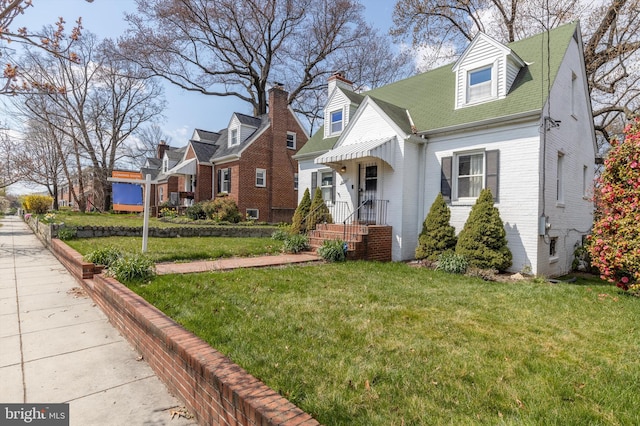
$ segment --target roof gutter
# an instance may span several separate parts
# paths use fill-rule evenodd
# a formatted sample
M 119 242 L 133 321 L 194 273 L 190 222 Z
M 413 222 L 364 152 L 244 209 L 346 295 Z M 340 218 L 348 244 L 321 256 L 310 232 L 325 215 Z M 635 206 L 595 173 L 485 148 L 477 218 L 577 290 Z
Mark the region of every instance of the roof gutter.
M 293 155 L 292 158 L 298 161 L 301 161 L 312 160 L 319 156 L 324 154 L 330 151 L 330 149 L 325 149 L 327 150 L 315 151 L 316 152 L 302 153 L 303 154 L 298 153 Z
M 217 165 L 226 163 L 239 160 L 240 159 L 240 155 L 236 154 L 229 154 L 231 155 L 224 156 L 211 161 L 212 166 L 213 165 Z

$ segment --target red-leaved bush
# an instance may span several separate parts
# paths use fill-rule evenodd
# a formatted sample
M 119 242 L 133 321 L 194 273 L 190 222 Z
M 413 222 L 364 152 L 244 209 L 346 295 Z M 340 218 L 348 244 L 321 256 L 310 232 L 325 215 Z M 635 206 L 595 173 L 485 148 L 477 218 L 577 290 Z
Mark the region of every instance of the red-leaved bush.
M 592 259 L 592 265 L 598 268 L 601 274 L 601 278 L 614 283 L 619 287 L 636 295 L 640 295 L 640 135 L 640 119 L 636 119 L 625 128 L 625 137 L 623 143 L 616 140 L 611 141 L 612 147 L 604 163 L 604 171 L 597 180 L 595 197 L 596 207 L 596 217 L 588 248 Z

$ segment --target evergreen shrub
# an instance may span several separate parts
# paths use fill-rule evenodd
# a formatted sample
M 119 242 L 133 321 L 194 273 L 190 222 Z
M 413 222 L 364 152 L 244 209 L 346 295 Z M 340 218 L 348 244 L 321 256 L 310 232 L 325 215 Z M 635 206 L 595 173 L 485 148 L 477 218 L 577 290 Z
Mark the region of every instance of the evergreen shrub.
M 483 189 L 474 205 L 464 226 L 458 237 L 455 253 L 463 256 L 469 261 L 469 265 L 483 269 L 495 269 L 499 271 L 504 271 L 512 265 L 512 254 L 507 245 L 506 232 L 498 210 L 494 205 L 492 194 L 489 189 Z

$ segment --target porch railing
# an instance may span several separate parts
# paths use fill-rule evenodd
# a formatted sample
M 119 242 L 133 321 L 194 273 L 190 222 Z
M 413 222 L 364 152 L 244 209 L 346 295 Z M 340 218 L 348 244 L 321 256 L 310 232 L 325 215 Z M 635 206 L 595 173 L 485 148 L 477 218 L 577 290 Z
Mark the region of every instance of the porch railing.
M 361 202 L 360 204 L 353 212 L 342 221 L 344 227 L 343 238 L 346 242 L 348 235 L 356 234 L 358 231 L 358 227 L 365 225 L 387 225 L 387 211 L 389 200 L 383 200 L 371 199 Z

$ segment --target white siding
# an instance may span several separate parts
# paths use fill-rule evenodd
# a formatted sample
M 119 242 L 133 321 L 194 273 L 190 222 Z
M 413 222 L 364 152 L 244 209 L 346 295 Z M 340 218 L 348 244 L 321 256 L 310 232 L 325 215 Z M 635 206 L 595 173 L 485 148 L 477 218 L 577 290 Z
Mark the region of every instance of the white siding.
M 495 205 L 499 210 L 507 232 L 507 240 L 513 255 L 512 271 L 520 271 L 526 266 L 534 267 L 537 259 L 537 229 L 539 177 L 538 170 L 539 135 L 537 121 L 522 124 L 431 138 L 427 146 L 425 197 L 422 211 L 423 219 L 440 190 L 441 159 L 461 151 L 476 150 L 499 150 L 499 200 Z M 451 223 L 458 233 L 463 228 L 473 203 L 462 203 L 454 201 L 451 206 Z
M 480 38 L 471 46 L 469 51 L 465 53 L 464 60 L 458 66 L 456 80 L 457 84 L 456 97 L 456 105 L 459 107 L 465 105 L 467 100 L 467 73 L 481 67 L 494 64 L 492 79 L 495 79 L 497 98 L 505 97 L 505 63 L 506 57 L 503 51 L 485 39 Z
M 520 70 L 520 65 L 516 63 L 511 58 L 506 61 L 507 66 L 506 69 L 506 85 L 504 89 L 505 90 L 504 95 L 508 94 Z
M 331 130 L 330 113 L 334 111 L 341 110 L 343 111 L 343 131 L 349 121 L 349 119 L 352 112 L 350 106 L 350 101 L 341 90 L 336 90 L 326 104 L 324 110 L 324 119 L 325 133 L 324 137 L 331 137 Z
M 547 237 L 540 239 L 538 273 L 550 276 L 566 274 L 570 269 L 576 244 L 580 244 L 583 235 L 588 234 L 592 226 L 593 203 L 583 193 L 583 172 L 586 165 L 588 181 L 592 183 L 595 167 L 595 142 L 591 124 L 590 105 L 586 90 L 584 71 L 581 65 L 579 48 L 576 42 L 572 40 L 551 91 L 550 104 L 550 115 L 553 119 L 561 121 L 559 127 L 551 128 L 546 135 L 545 161 L 541 167 L 545 167 L 545 198 L 540 200 L 549 219 L 550 228 Z M 563 153 L 563 179 L 564 195 L 562 204 L 557 203 L 556 196 L 557 161 L 559 152 Z M 557 238 L 557 259 L 549 259 L 549 238 Z M 573 116 L 571 112 L 572 76 L 576 75 L 575 107 Z

